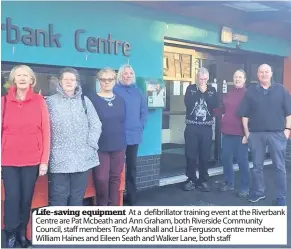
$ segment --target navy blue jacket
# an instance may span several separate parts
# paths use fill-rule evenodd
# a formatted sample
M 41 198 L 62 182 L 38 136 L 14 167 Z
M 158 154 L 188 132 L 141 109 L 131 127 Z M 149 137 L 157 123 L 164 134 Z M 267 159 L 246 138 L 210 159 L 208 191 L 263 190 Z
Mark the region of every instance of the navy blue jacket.
M 237 114 L 241 117 L 249 117 L 249 128 L 250 132 L 280 132 L 284 131 L 286 123 L 286 117 L 291 115 L 291 98 L 289 94 L 285 88 L 280 84 L 273 83 L 268 89 L 264 89 L 258 84 L 253 85 L 248 88 L 245 94 Z
M 146 103 L 145 98 L 140 90 L 134 83 L 128 86 L 118 83 L 114 88 L 115 93 L 123 98 L 125 102 L 126 111 L 125 128 L 127 145 L 131 145 L 140 144 L 142 141 L 143 129 L 144 129 L 148 113 L 148 111 Z

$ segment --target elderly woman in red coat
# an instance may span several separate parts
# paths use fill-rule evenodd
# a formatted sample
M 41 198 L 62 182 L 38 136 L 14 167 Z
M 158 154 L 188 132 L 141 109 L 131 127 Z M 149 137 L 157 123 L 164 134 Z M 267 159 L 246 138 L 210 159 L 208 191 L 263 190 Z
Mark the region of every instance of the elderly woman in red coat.
M 7 95 L 2 97 L 2 143 L 1 152 L 2 160 L 1 165 L 5 191 L 5 198 L 4 207 L 5 213 L 4 220 L 6 235 L 6 248 L 14 248 L 17 240 L 22 247 L 30 247 L 31 243 L 26 236 L 26 229 L 30 216 L 31 205 L 36 181 L 39 175 L 45 175 L 47 172 L 50 147 L 50 128 L 48 111 L 43 97 L 33 92 L 33 88 L 36 84 L 36 78 L 34 73 L 31 68 L 25 65 L 21 65 L 13 68 L 9 77 L 10 87 Z

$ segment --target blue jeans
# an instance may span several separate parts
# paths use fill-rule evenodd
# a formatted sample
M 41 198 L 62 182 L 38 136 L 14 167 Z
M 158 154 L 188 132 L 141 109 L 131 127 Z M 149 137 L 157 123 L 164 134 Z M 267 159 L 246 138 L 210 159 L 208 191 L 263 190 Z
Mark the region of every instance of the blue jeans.
M 277 199 L 286 199 L 287 185 L 286 172 L 285 161 L 287 141 L 288 140 L 283 132 L 251 132 L 249 138 L 249 144 L 252 154 L 253 161 L 254 167 L 252 173 L 252 179 L 251 194 L 260 196 L 264 195 L 265 190 L 265 186 L 263 170 L 264 164 L 264 159 L 266 151 L 267 144 L 269 149 L 272 161 L 276 168 L 276 173 L 273 175 L 276 180 Z
M 222 158 L 221 156 L 223 166 L 223 170 L 226 183 L 230 186 L 234 186 L 234 177 L 233 160 L 234 156 L 237 160 L 239 168 L 240 180 L 240 191 L 249 191 L 250 179 L 250 171 L 248 159 L 248 144 L 242 144 L 242 136 L 236 135 L 223 135 L 222 140 Z

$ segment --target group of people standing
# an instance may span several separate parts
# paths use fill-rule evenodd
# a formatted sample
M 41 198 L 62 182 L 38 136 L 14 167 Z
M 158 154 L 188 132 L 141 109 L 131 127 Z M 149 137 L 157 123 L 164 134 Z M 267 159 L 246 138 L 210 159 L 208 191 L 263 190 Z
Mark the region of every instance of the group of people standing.
M 136 181 L 136 166 L 138 147 L 141 142 L 148 112 L 145 98 L 135 84 L 135 73 L 131 65 L 122 65 L 117 74 L 112 68 L 105 68 L 97 73 L 99 91 L 83 94 L 78 71 L 72 68 L 65 68 L 61 70 L 56 93 L 45 100 L 41 95 L 34 93 L 33 88 L 36 84 L 36 77 L 31 68 L 25 65 L 13 67 L 9 77 L 10 87 L 6 96 L 2 96 L 2 173 L 5 191 L 5 212 L 6 248 L 14 248 L 17 240 L 24 247 L 30 247 L 31 243 L 26 236 L 26 229 L 29 219 L 35 184 L 38 177 L 48 173 L 49 197 L 49 206 L 82 206 L 89 175 L 92 171 L 96 190 L 96 204 L 101 206 L 118 205 L 120 179 L 121 173 L 126 162 L 126 176 L 127 204 L 135 205 L 137 196 Z M 277 193 L 276 205 L 286 205 L 286 184 L 285 151 L 291 128 L 291 98 L 283 86 L 272 81 L 272 68 L 265 63 L 258 68 L 257 75 L 259 82 L 246 89 L 247 74 L 242 70 L 237 70 L 234 74 L 234 88 L 225 95 L 220 105 L 215 87 L 208 85 L 209 73 L 206 68 L 199 68 L 197 75 L 197 84 L 189 85 L 185 93 L 186 121 L 185 138 L 186 174 L 188 178 L 184 185 L 186 192 L 198 187 L 202 191 L 210 191 L 208 168 L 212 139 L 212 127 L 215 116 L 221 118 L 222 145 L 222 162 L 225 180 L 220 187 L 221 191 L 234 191 L 234 181 L 233 158 L 235 156 L 239 165 L 240 177 L 239 197 L 248 197 L 252 203 L 265 198 L 264 191 L 263 163 L 267 144 L 276 169 Z M 251 177 L 248 159 L 248 147 L 251 151 L 254 166 Z M 197 178 L 197 164 L 199 174 Z
M 234 177 L 233 160 L 235 156 L 239 167 L 240 179 L 240 184 L 237 196 L 242 197 L 249 197 L 249 201 L 254 203 L 265 198 L 265 187 L 263 171 L 264 160 L 267 146 L 272 160 L 276 168 L 276 189 L 277 197 L 273 203 L 275 205 L 286 205 L 286 177 L 285 156 L 287 143 L 291 129 L 291 96 L 282 85 L 272 81 L 272 69 L 268 64 L 263 64 L 258 67 L 257 75 L 259 83 L 246 88 L 247 74 L 242 70 L 237 70 L 233 75 L 234 88 L 223 96 L 221 103 L 219 102 L 215 88 L 207 84 L 209 79 L 209 71 L 205 68 L 200 68 L 197 75 L 197 84 L 188 86 L 185 96 L 186 114 L 185 145 L 185 154 L 187 163 L 186 172 L 187 180 L 184 184 L 184 190 L 189 191 L 197 188 L 206 192 L 210 191 L 208 169 L 212 139 L 212 130 L 213 120 L 215 116 L 221 119 L 222 147 L 221 159 L 225 179 L 220 186 L 220 191 L 234 191 Z M 253 169 L 250 174 L 248 155 L 248 149 L 250 149 L 253 162 Z M 199 174 L 198 179 L 196 173 L 197 165 Z
M 35 185 L 38 177 L 48 173 L 49 206 L 82 206 L 88 180 L 88 176 L 92 172 L 96 190 L 96 205 L 105 206 L 111 206 L 118 205 L 121 173 L 126 162 L 126 174 L 127 204 L 135 205 L 137 196 L 136 181 L 136 165 L 138 146 L 142 140 L 142 136 L 147 117 L 147 110 L 145 98 L 135 84 L 135 73 L 131 65 L 124 65 L 119 69 L 118 74 L 111 68 L 105 68 L 96 73 L 100 86 L 98 93 L 83 94 L 78 71 L 72 68 L 65 68 L 61 70 L 56 94 L 46 98 L 34 92 L 33 88 L 36 84 L 36 77 L 31 68 L 25 65 L 20 65 L 13 68 L 10 73 L 9 80 L 11 85 L 6 96 L 2 96 L 2 175 L 4 183 L 5 193 L 4 207 L 5 211 L 4 221 L 6 234 L 6 248 L 15 248 L 17 240 L 22 247 L 30 247 L 31 243 L 26 236 L 27 225 L 30 217 L 30 212 Z

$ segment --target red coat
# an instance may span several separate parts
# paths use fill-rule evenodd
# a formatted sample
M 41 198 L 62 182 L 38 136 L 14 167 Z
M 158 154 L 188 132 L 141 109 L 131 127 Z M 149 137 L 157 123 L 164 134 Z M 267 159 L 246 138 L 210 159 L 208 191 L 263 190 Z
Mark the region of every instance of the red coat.
M 2 106 L 1 104 L 2 124 L 3 124 L 1 154 L 2 160 L 1 165 L 4 166 L 17 166 L 16 167 L 37 165 L 41 163 L 48 163 L 50 147 L 50 130 L 49 115 L 45 101 L 42 96 L 37 94 L 30 88 L 26 95 L 25 100 L 21 101 L 16 99 L 16 88 L 11 86 L 6 97 L 6 104 L 3 97 L 1 98 Z

